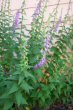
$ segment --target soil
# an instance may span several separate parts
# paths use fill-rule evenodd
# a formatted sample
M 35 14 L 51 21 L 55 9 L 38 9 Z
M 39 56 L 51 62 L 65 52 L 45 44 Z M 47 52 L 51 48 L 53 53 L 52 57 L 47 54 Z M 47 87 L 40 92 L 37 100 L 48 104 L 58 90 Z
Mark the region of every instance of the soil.
M 73 110 L 73 105 L 69 104 L 67 105 L 58 105 L 50 106 L 52 107 L 45 109 L 48 110 Z

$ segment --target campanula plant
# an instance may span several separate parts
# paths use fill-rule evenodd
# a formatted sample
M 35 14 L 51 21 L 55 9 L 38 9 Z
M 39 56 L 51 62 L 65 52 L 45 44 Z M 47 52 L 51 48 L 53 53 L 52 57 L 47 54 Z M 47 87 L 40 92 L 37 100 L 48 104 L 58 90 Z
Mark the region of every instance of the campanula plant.
M 1 15 L 0 20 L 0 109 L 3 110 L 18 110 L 31 109 L 37 107 L 35 106 L 39 107 L 44 108 L 53 104 L 56 102 L 61 103 L 72 103 L 72 96 L 73 96 L 72 92 L 72 88 L 73 84 L 72 77 L 73 70 L 72 69 L 72 60 L 73 62 L 72 55 L 72 45 L 71 41 L 73 38 L 73 25 L 71 25 L 67 28 L 66 26 L 60 27 L 62 19 L 62 12 L 56 24 L 51 23 L 51 17 L 48 17 L 47 24 L 44 21 L 45 12 L 47 7 L 48 0 L 39 0 L 39 1 L 35 10 L 32 17 L 31 29 L 30 30 L 26 27 L 25 22 L 25 18 L 26 14 L 25 9 L 25 0 L 24 0 L 22 4 L 21 10 L 17 10 L 14 19 L 10 12 L 9 8 L 8 6 L 8 11 L 3 10 L 3 8 L 1 9 L 0 14 Z M 71 55 L 69 54 L 68 49 L 71 51 Z M 27 36 L 25 32 L 25 30 L 28 34 Z
M 32 73 L 34 73 L 36 78 L 37 78 L 37 83 L 36 83 L 34 88 L 35 88 L 32 92 L 30 96 L 30 98 L 31 102 L 29 102 L 33 107 L 38 105 L 39 106 L 44 107 L 48 105 L 54 104 L 58 99 L 58 102 L 64 103 L 66 104 L 71 101 L 72 102 L 71 98 L 68 99 L 66 96 L 68 94 L 65 94 L 66 88 L 62 91 L 62 88 L 64 88 L 64 83 L 65 85 L 65 87 L 69 87 L 69 85 L 67 85 L 66 80 L 67 77 L 64 75 L 65 73 L 65 69 L 67 68 L 67 64 L 70 59 L 69 54 L 67 48 L 69 48 L 72 52 L 72 48 L 71 39 L 73 39 L 73 37 L 68 35 L 72 32 L 71 28 L 72 29 L 71 27 L 66 29 L 65 30 L 65 26 L 64 28 L 63 26 L 61 30 L 60 27 L 62 19 L 62 12 L 57 23 L 55 26 L 54 30 L 52 32 L 48 31 L 45 30 L 47 30 L 47 26 L 46 29 L 45 27 L 44 36 L 41 34 L 41 35 L 43 38 L 44 39 L 40 41 L 40 38 L 39 36 L 38 43 L 38 44 L 36 48 L 34 48 L 37 42 L 36 40 L 40 34 L 37 30 L 40 26 L 36 28 L 32 28 L 34 27 L 40 24 L 41 23 L 37 24 L 39 23 L 35 21 L 33 26 L 32 24 L 32 27 L 31 32 L 32 32 L 31 36 L 29 40 L 29 50 L 31 51 L 29 55 L 29 57 L 30 58 L 30 54 L 32 59 L 30 59 L 29 60 L 29 65 L 33 66 L 31 68 Z M 61 77 L 64 78 L 66 79 L 64 80 L 60 80 L 64 82 L 62 83 L 57 83 L 58 85 L 58 91 L 57 91 L 55 84 L 58 80 L 59 82 Z M 41 48 L 39 49 L 39 53 L 42 54 L 39 58 L 35 51 L 38 48 Z M 69 98 L 70 97 L 72 96 L 72 88 L 73 82 L 71 86 L 70 84 L 71 92 L 71 96 L 69 93 Z M 43 41 L 41 45 L 42 47 L 39 46 L 39 40 L 40 42 Z M 53 39 L 57 39 L 56 40 L 53 44 Z M 62 87 L 60 90 L 59 86 L 63 86 Z M 52 82 L 51 84 L 50 82 L 50 77 Z M 63 74 L 63 75 L 60 76 L 59 74 Z M 41 29 L 40 31 L 42 33 L 43 33 Z M 37 35 L 37 38 L 34 36 Z M 38 19 L 39 18 L 35 19 L 38 20 Z M 32 30 L 36 29 L 35 30 L 35 31 Z M 37 34 L 34 33 L 37 32 Z M 34 61 L 33 63 L 31 62 Z M 57 77 L 58 79 L 55 78 Z M 49 28 L 48 30 L 50 30 Z M 35 41 L 34 39 L 35 37 Z M 31 48 L 33 47 L 33 49 Z M 41 56 L 41 60 L 40 58 Z M 69 92 L 69 88 L 68 91 Z M 42 25 L 41 26 L 42 28 Z M 31 40 L 32 39 L 34 40 Z M 33 46 L 32 45 L 33 43 Z M 41 53 L 40 51 L 41 50 Z M 61 93 L 58 93 L 59 92 Z
M 28 103 L 28 97 L 31 90 L 33 89 L 32 84 L 33 83 L 37 82 L 36 81 L 33 75 L 33 74 L 30 73 L 29 68 L 27 54 L 28 50 L 27 46 L 27 42 L 26 38 L 25 33 L 22 32 L 22 30 L 20 22 L 21 20 L 21 24 L 23 22 L 23 18 L 21 17 L 25 17 L 20 15 L 20 11 L 19 10 L 17 11 L 15 16 L 13 20 L 13 18 L 9 12 L 9 9 L 7 13 L 3 10 L 0 12 L 2 16 L 0 18 L 0 90 L 1 88 L 0 95 L 0 108 L 1 110 L 18 109 L 23 109 L 25 104 L 26 106 Z M 22 10 L 24 5 L 25 7 L 25 2 L 23 2 L 23 3 Z M 25 47 L 24 45 L 25 43 Z

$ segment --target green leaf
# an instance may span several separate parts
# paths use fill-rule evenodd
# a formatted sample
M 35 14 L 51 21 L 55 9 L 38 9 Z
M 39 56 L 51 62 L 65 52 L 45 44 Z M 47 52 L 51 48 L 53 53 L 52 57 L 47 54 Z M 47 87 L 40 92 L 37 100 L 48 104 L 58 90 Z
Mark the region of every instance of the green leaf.
M 29 72 L 26 71 L 25 73 L 25 77 L 28 78 L 29 78 L 35 83 L 36 83 L 36 79 L 34 75 L 33 75 Z
M 16 92 L 15 96 L 17 105 L 20 106 L 22 104 L 27 104 L 26 99 L 23 97 L 21 92 L 19 91 L 17 92 Z
M 23 81 L 21 85 L 20 86 L 24 91 L 25 89 L 25 92 L 29 93 L 30 90 L 33 89 L 27 82 Z
M 22 83 L 23 82 L 24 76 L 21 75 L 19 78 L 19 80 L 18 84 Z
M 8 109 L 12 107 L 11 106 L 13 105 L 13 103 L 11 100 L 7 100 L 4 105 L 3 110 L 10 110 Z
M 8 93 L 9 94 L 11 94 L 17 91 L 18 89 L 18 85 L 14 83 Z

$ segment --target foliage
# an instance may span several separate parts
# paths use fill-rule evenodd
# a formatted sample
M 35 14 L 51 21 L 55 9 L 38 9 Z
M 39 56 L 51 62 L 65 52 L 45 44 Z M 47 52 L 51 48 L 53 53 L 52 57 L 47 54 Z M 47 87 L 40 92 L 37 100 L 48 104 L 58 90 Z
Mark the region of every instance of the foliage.
M 47 24 L 47 26 L 44 22 L 44 17 L 46 9 L 47 1 L 48 0 L 45 0 L 45 4 L 43 1 L 44 7 L 40 9 L 41 5 L 39 1 L 37 8 L 34 13 L 35 15 L 36 13 L 36 18 L 34 15 L 34 18 L 31 24 L 31 30 L 27 29 L 25 24 L 24 23 L 25 21 L 25 8 L 24 10 L 25 4 L 25 0 L 23 3 L 21 9 L 21 16 L 19 10 L 17 11 L 15 19 L 14 20 L 11 14 L 9 9 L 9 11 L 1 10 L 0 13 L 0 109 L 3 110 L 23 110 L 25 106 L 26 107 L 30 107 L 31 108 L 37 105 L 41 107 L 45 107 L 49 105 L 56 103 L 54 102 L 61 103 L 73 103 L 73 92 L 72 94 L 73 88 L 73 68 L 72 70 L 73 62 L 72 55 L 73 55 L 72 51 L 73 47 L 71 41 L 73 38 L 73 24 L 69 27 L 63 26 L 58 33 L 55 31 L 56 29 L 52 27 L 54 25 L 50 22 L 52 17 L 48 17 Z M 25 31 L 30 34 L 27 36 L 25 33 Z M 58 22 L 56 27 L 59 28 L 58 24 Z M 37 65 L 38 68 L 33 68 Z M 71 52 L 70 54 L 68 51 L 69 49 Z M 55 38 L 56 42 L 53 42 Z M 59 22 L 60 23 L 61 22 L 61 18 Z M 24 25 L 24 29 L 22 27 Z M 45 61 L 42 59 L 46 59 Z M 49 41 L 48 43 L 46 42 Z
M 38 83 L 36 83 L 34 91 L 33 90 L 30 98 L 32 106 L 36 106 L 35 105 L 39 103 L 39 106 L 43 107 L 47 107 L 45 106 L 50 105 L 56 103 L 62 103 L 66 104 L 69 103 L 73 103 L 73 92 L 72 94 L 73 88 L 73 71 L 72 67 L 73 65 L 72 61 L 73 63 L 73 58 L 72 58 L 73 56 L 71 40 L 73 39 L 72 32 L 73 34 L 73 28 L 71 24 L 71 27 L 66 29 L 67 28 L 60 30 L 60 34 L 55 36 L 58 37 L 58 42 L 57 40 L 56 45 L 54 45 L 50 48 L 50 52 L 48 56 L 47 54 L 47 60 L 48 58 L 47 64 L 43 67 L 42 67 L 37 70 L 35 70 L 35 75 L 37 72 L 37 76 L 36 74 L 38 81 Z M 70 53 L 68 52 L 69 50 L 70 52 Z M 36 104 L 35 103 L 36 101 Z
M 20 32 L 19 29 L 12 24 L 13 20 L 12 22 L 12 17 L 9 16 L 11 15 L 6 15 L 6 13 L 2 11 L 1 14 L 2 14 L 0 22 L 0 90 L 1 88 L 0 95 L 0 109 L 5 110 L 7 110 L 13 106 L 11 105 L 16 105 L 14 106 L 20 108 L 21 105 L 27 105 L 27 97 L 28 97 L 31 90 L 33 89 L 32 84 L 36 82 L 35 78 L 34 77 L 30 72 L 29 70 L 30 66 L 29 67 L 28 62 L 27 53 L 28 49 L 23 47 L 25 43 L 25 47 L 27 46 L 27 41 L 25 37 L 25 33 L 23 33 L 23 31 L 20 27 Z M 23 21 L 21 17 L 20 19 L 22 21 Z M 22 35 L 22 39 L 21 37 Z

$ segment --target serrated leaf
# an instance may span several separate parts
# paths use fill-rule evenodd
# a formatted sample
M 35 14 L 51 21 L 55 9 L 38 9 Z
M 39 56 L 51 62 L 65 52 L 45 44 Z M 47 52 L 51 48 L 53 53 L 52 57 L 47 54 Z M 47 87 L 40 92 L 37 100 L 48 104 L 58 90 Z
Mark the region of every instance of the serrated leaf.
M 24 78 L 24 76 L 20 76 L 19 79 L 19 80 L 18 84 L 22 83 L 22 82 Z
M 36 82 L 36 80 L 34 76 L 30 73 L 26 72 L 25 75 L 26 78 L 30 78 L 33 82 L 34 81 L 35 84 Z
M 27 82 L 23 81 L 21 85 L 20 85 L 23 90 L 25 90 L 25 92 L 29 93 L 30 90 L 33 89 Z
M 19 106 L 22 104 L 27 104 L 26 99 L 23 97 L 21 92 L 19 90 L 18 93 L 17 91 L 15 95 L 16 101 L 16 102 L 18 105 Z
M 8 93 L 9 94 L 11 94 L 17 91 L 18 89 L 18 85 L 17 84 L 13 84 L 11 88 Z
M 7 100 L 4 105 L 3 110 L 9 110 L 9 107 L 10 109 L 13 104 L 13 102 L 9 100 Z
M 0 95 L 0 99 L 2 99 L 9 98 L 8 94 L 6 93 L 8 92 L 4 93 L 1 97 Z

